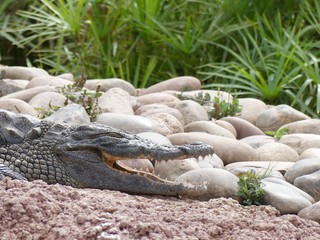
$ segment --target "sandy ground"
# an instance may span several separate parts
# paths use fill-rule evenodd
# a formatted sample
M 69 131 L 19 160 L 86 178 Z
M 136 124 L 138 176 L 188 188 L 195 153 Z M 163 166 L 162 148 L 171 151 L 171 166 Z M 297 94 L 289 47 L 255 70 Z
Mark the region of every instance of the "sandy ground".
M 21 239 L 25 240 L 42 239 L 50 240 L 65 239 L 181 239 L 320 239 L 320 224 L 309 220 L 305 220 L 293 215 L 285 215 L 281 216 L 275 208 L 268 206 L 258 206 L 246 207 L 242 206 L 232 199 L 213 199 L 207 202 L 158 196 L 136 196 L 109 190 L 83 189 L 76 189 L 69 187 L 57 185 L 48 185 L 42 181 L 26 182 L 15 180 L 6 179 L 0 183 L 0 233 L 0 240 L 8 240 Z

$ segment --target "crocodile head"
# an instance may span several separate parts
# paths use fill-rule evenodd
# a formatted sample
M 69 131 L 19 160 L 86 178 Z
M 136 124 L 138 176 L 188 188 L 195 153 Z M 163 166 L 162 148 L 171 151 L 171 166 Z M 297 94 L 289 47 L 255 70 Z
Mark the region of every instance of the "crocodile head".
M 185 183 L 176 183 L 163 180 L 152 174 L 127 168 L 118 164 L 118 160 L 137 159 L 145 159 L 161 161 L 170 160 L 177 160 L 192 157 L 206 156 L 213 153 L 212 147 L 201 143 L 177 146 L 163 146 L 142 138 L 136 135 L 129 134 L 128 132 L 98 124 L 89 124 L 71 128 L 68 132 L 54 149 L 55 154 L 70 176 L 83 187 L 87 187 L 105 189 L 111 189 L 134 193 L 147 194 L 176 195 L 187 195 L 198 194 L 201 189 L 203 190 L 203 186 L 192 186 Z M 46 134 L 50 135 L 55 132 L 51 130 Z

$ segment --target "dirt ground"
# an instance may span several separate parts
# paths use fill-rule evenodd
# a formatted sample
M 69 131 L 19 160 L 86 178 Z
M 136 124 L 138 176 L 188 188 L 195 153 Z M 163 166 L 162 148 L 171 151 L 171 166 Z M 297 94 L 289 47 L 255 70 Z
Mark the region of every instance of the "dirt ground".
M 291 239 L 320 239 L 320 224 L 309 220 L 305 220 L 293 215 L 285 215 L 281 216 L 275 208 L 268 206 L 243 207 L 234 200 L 221 198 L 206 202 L 168 197 L 154 196 L 136 196 L 109 190 L 83 189 L 76 189 L 69 187 L 57 185 L 48 185 L 42 181 L 28 182 L 6 179 L 0 183 L 0 240 L 7 240 L 21 239 L 25 240 L 44 239 L 48 240 L 67 239 L 108 239 L 112 240 L 119 239 Z

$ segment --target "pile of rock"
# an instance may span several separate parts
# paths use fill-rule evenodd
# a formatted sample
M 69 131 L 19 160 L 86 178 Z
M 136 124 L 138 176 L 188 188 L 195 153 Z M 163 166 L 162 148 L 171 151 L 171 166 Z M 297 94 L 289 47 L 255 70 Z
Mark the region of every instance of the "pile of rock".
M 320 223 L 320 120 L 311 118 L 287 105 L 269 106 L 257 99 L 247 98 L 238 99 L 243 111 L 237 116 L 230 116 L 217 120 L 208 118 L 208 106 L 203 106 L 192 100 L 182 100 L 177 96 L 197 96 L 199 92 L 230 101 L 233 97 L 225 92 L 210 90 L 201 90 L 201 82 L 193 77 L 178 77 L 161 82 L 146 89 L 136 89 L 129 83 L 121 79 L 92 79 L 87 81 L 83 87 L 89 91 L 97 91 L 98 85 L 102 94 L 98 99 L 100 111 L 96 118 L 97 122 L 126 130 L 161 144 L 185 144 L 195 142 L 203 142 L 213 146 L 216 154 L 199 161 L 195 159 L 187 159 L 180 161 L 157 162 L 153 166 L 149 160 L 137 160 L 123 162 L 133 167 L 141 168 L 153 172 L 163 178 L 175 181 L 185 181 L 197 184 L 207 183 L 208 190 L 205 195 L 199 196 L 200 200 L 221 197 L 238 199 L 234 194 L 239 190 L 238 177 L 241 172 L 252 170 L 262 174 L 268 171 L 268 177 L 263 179 L 263 188 L 267 194 L 263 203 L 273 205 L 283 214 L 297 214 L 301 217 L 314 220 Z M 3 76 L 0 82 L 0 109 L 38 116 L 40 111 L 49 110 L 54 106 L 61 108 L 46 118 L 53 121 L 64 121 L 76 124 L 89 123 L 90 119 L 85 109 L 80 105 L 72 103 L 62 94 L 58 92 L 57 87 L 62 87 L 74 83 L 74 76 L 69 73 L 56 76 L 52 76 L 42 69 L 21 67 L 0 67 Z M 266 135 L 264 131 L 276 131 L 282 128 L 288 128 L 288 133 L 279 139 Z

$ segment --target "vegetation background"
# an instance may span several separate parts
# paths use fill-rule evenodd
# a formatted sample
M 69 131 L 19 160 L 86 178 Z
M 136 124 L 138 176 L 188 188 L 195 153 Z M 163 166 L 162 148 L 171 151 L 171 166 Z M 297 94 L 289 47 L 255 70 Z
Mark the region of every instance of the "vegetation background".
M 175 76 L 190 75 L 202 79 L 204 88 L 225 90 L 236 94 L 240 97 L 253 97 L 258 98 L 270 104 L 288 104 L 316 118 L 320 110 L 320 75 L 319 68 L 320 26 L 320 0 L 158 0 L 0 0 L 0 63 L 10 65 L 22 65 L 42 67 L 52 74 L 70 72 L 79 76 L 84 69 L 88 78 L 104 78 L 117 77 L 129 81 L 136 87 L 146 87 Z

